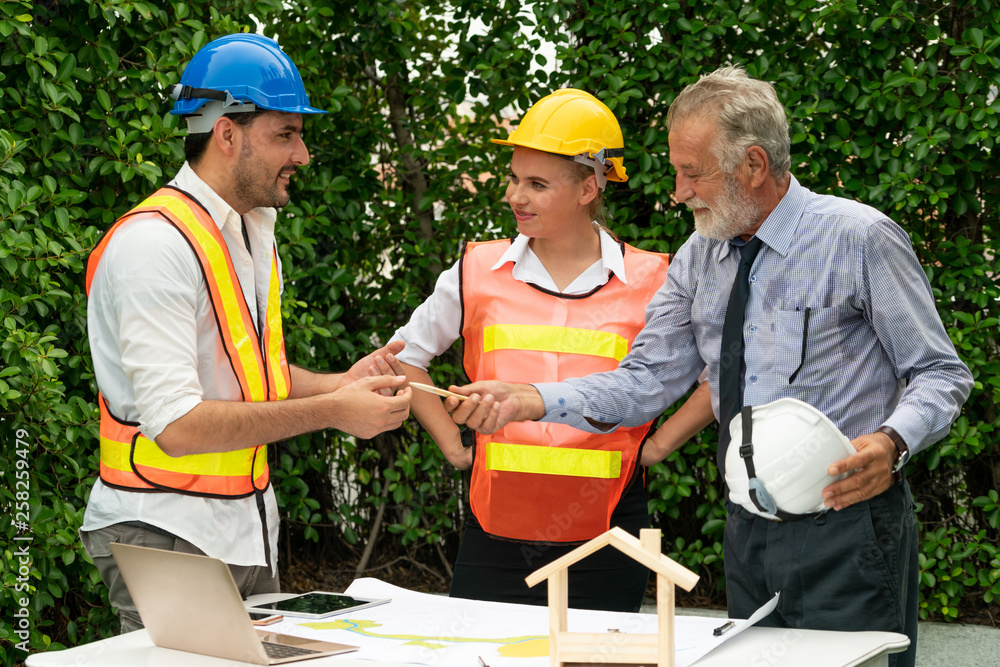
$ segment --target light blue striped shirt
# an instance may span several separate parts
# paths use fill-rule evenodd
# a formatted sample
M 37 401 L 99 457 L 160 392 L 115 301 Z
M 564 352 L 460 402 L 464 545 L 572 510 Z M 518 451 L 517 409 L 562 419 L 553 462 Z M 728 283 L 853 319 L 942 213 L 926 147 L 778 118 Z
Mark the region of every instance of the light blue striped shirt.
M 744 330 L 746 366 L 744 400 L 747 405 L 760 405 L 786 396 L 800 399 L 823 411 L 851 440 L 887 424 L 899 433 L 914 453 L 945 437 L 974 384 L 969 370 L 958 357 L 938 315 L 929 284 L 904 231 L 881 212 L 854 201 L 811 193 L 792 176 L 788 191 L 757 232 L 764 244 L 751 269 L 751 287 Z M 706 364 L 714 408 L 718 418 L 718 387 L 723 321 L 740 254 L 731 242 L 704 238 L 695 232 L 673 258 L 666 281 L 647 307 L 645 326 L 616 370 L 558 383 L 535 384 L 545 403 L 544 421 L 563 423 L 592 432 L 598 431 L 584 419 L 630 427 L 657 417 L 691 387 Z M 810 308 L 805 360 L 793 383 L 788 382 L 802 360 L 803 332 L 806 308 Z

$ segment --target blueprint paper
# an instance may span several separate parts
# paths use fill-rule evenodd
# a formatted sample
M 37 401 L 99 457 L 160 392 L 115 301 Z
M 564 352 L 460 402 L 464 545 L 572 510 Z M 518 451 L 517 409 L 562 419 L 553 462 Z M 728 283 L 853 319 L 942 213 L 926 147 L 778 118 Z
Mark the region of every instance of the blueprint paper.
M 285 618 L 282 622 L 268 627 L 267 631 L 297 635 L 358 646 L 360 650 L 349 655 L 355 658 L 443 667 L 466 667 L 479 664 L 479 658 L 490 667 L 548 667 L 549 621 L 548 608 L 461 599 L 410 591 L 372 578 L 355 580 L 344 593 L 367 598 L 392 598 L 389 604 L 321 619 Z M 713 637 L 713 630 L 726 619 L 679 616 L 675 618 L 675 664 L 679 667 L 688 667 L 714 648 L 742 631 L 758 620 L 737 621 L 732 629 L 720 637 Z M 568 628 L 570 632 L 609 632 L 655 634 L 657 630 L 657 615 L 569 609 Z M 595 656 L 595 662 L 613 662 L 613 651 Z

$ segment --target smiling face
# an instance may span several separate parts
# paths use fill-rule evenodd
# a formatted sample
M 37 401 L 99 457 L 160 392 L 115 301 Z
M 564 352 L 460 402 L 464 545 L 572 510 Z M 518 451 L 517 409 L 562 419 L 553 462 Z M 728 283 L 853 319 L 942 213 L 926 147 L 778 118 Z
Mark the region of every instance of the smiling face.
M 669 134 L 670 161 L 676 172 L 676 196 L 678 201 L 694 211 L 696 229 L 704 238 L 729 239 L 748 233 L 759 225 L 762 211 L 760 204 L 753 198 L 738 168 L 731 174 L 725 173 L 712 149 L 718 131 L 714 120 L 697 117 L 689 117 L 674 125 Z
M 303 120 L 301 114 L 275 112 L 263 114 L 248 126 L 239 126 L 242 133 L 239 158 L 233 168 L 233 184 L 234 196 L 242 205 L 234 208 L 241 212 L 260 207 L 280 208 L 289 203 L 288 186 L 291 174 L 299 167 L 309 163 L 309 154 L 301 136 Z
M 574 177 L 571 171 L 571 162 L 559 156 L 519 146 L 514 149 L 506 193 L 507 200 L 515 216 L 519 233 L 534 238 L 552 238 L 583 229 L 589 233 L 591 226 L 588 205 L 595 195 L 586 194 L 584 184 Z

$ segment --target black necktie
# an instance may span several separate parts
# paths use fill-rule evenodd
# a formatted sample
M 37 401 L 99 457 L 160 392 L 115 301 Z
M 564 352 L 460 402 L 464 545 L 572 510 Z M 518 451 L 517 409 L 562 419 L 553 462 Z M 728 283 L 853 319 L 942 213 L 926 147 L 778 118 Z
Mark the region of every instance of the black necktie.
M 743 402 L 743 392 L 741 386 L 744 365 L 743 361 L 745 345 L 743 331 L 747 301 L 749 297 L 749 279 L 750 269 L 763 243 L 759 238 L 754 237 L 742 247 L 742 255 L 733 284 L 724 320 L 721 345 L 719 381 L 720 429 L 717 463 L 720 472 L 724 477 L 726 452 L 730 441 L 729 425 L 734 416 L 739 412 Z

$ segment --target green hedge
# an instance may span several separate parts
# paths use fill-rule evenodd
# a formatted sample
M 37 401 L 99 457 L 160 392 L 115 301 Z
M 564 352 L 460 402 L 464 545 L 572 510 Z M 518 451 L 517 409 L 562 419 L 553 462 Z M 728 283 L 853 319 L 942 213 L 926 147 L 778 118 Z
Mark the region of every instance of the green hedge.
M 921 553 L 921 617 L 952 620 L 961 604 L 996 607 L 1000 589 L 996 408 L 1000 392 L 996 274 L 1000 158 L 993 154 L 997 133 L 1000 9 L 992 0 L 937 2 L 718 0 L 710 2 L 554 2 L 532 5 L 454 1 L 197 0 L 164 3 L 117 0 L 0 2 L 0 315 L 2 321 L 0 526 L 5 534 L 0 657 L 9 666 L 31 651 L 89 641 L 113 631 L 105 592 L 76 535 L 96 468 L 97 410 L 85 329 L 84 262 L 101 231 L 174 172 L 182 160 L 177 122 L 161 92 L 198 48 L 220 33 L 261 29 L 278 40 L 299 65 L 314 104 L 332 111 L 305 124 L 313 162 L 298 178 L 278 231 L 287 280 L 284 304 L 290 358 L 315 369 L 341 369 L 389 336 L 429 292 L 439 270 L 453 262 L 463 239 L 507 236 L 515 229 L 500 200 L 508 153 L 491 145 L 498 115 L 512 117 L 553 88 L 569 85 L 588 89 L 603 98 L 623 122 L 630 181 L 611 191 L 610 224 L 624 238 L 643 248 L 675 251 L 692 230 L 689 214 L 672 205 L 664 114 L 678 89 L 729 60 L 774 83 L 792 121 L 794 174 L 812 190 L 860 199 L 887 212 L 909 232 L 937 296 L 939 312 L 977 384 L 951 435 L 907 467 L 923 527 Z M 332 432 L 296 438 L 274 449 L 273 476 L 283 514 L 282 554 L 286 563 L 306 553 L 323 557 L 335 568 L 353 567 L 371 540 L 376 561 L 402 558 L 446 577 L 458 543 L 465 483 L 414 423 L 362 443 Z M 673 558 L 702 572 L 702 592 L 722 591 L 720 484 L 714 462 L 714 427 L 649 474 L 650 505 Z M 460 360 L 452 351 L 432 374 L 440 384 L 462 379 Z

